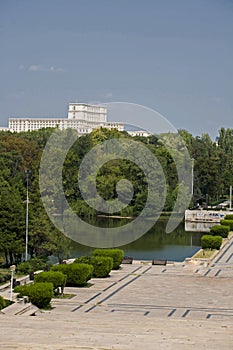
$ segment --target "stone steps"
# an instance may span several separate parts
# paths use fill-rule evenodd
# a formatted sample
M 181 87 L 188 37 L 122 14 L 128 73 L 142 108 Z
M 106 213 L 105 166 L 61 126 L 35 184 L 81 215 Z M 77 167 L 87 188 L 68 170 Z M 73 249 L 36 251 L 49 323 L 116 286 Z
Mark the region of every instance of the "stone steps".
M 1 313 L 7 315 L 16 315 L 29 316 L 33 315 L 39 310 L 37 307 L 30 303 L 18 302 L 16 302 L 5 308 L 1 310 Z

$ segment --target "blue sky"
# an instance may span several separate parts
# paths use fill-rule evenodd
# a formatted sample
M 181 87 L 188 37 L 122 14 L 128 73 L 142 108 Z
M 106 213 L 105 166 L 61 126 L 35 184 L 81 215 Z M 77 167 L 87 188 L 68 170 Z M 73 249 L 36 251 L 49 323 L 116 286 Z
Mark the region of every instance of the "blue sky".
M 85 102 L 106 102 L 117 101 L 141 104 L 156 110 L 163 115 L 178 129 L 183 128 L 198 136 L 207 131 L 213 138 L 217 135 L 220 127 L 233 127 L 233 0 L 75 0 L 10 0 L 0 2 L 0 42 L 1 46 L 0 63 L 0 125 L 7 125 L 9 116 L 52 117 L 65 117 L 67 113 L 67 106 L 70 101 Z M 135 116 L 135 125 L 143 125 L 140 116 Z

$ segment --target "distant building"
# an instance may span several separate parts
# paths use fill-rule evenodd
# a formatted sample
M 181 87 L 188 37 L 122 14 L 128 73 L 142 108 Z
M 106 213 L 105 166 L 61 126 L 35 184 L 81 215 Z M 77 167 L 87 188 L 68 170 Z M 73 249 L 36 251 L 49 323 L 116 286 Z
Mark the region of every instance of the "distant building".
M 7 127 L 0 127 L 0 131 L 9 131 L 9 128 Z
M 115 128 L 120 131 L 124 131 L 124 123 L 118 122 L 107 122 L 107 107 L 99 105 L 95 105 L 80 103 L 69 103 L 68 112 L 67 118 L 9 118 L 9 130 L 13 132 L 31 131 L 49 127 L 54 128 L 56 127 L 62 130 L 69 128 L 76 129 L 79 134 L 88 134 L 94 129 L 101 127 L 111 129 Z
M 134 136 L 140 136 L 147 137 L 152 135 L 151 133 L 145 130 L 136 130 L 134 131 L 127 131 L 129 135 Z

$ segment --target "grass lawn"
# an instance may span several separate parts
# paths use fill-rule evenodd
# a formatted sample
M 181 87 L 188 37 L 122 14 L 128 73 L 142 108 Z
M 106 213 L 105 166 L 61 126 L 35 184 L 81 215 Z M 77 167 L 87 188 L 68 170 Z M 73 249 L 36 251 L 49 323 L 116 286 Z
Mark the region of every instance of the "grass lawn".
M 207 259 L 211 257 L 214 253 L 217 250 L 213 249 L 215 250 L 205 249 L 201 249 L 201 250 L 197 252 L 198 253 L 194 255 L 194 258 L 203 258 Z
M 8 275 L 9 276 L 8 280 L 3 281 L 0 277 L 0 285 L 2 285 L 10 282 L 11 276 L 11 272 L 9 268 L 0 268 L 0 276 Z M 21 277 L 23 276 L 16 273 L 14 273 L 14 278 L 16 278 L 16 279 L 20 277 Z
M 0 268 L 0 273 L 3 274 L 11 273 L 10 270 L 11 269 L 4 268 Z
M 52 298 L 57 299 L 70 299 L 76 295 L 74 294 L 64 294 L 62 295 L 56 295 Z

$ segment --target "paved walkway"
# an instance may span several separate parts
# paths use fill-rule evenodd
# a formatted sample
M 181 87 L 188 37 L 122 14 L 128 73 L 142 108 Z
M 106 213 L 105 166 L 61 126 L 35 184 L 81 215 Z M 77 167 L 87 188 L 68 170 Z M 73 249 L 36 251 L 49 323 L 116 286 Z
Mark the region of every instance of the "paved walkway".
M 146 264 L 123 265 L 122 269 L 112 272 L 110 278 L 102 279 L 92 279 L 90 288 L 66 288 L 64 293 L 74 293 L 74 297 L 70 299 L 53 299 L 53 310 L 39 313 L 34 317 L 12 316 L 0 315 L 0 349 L 7 349 L 100 349 L 104 350 L 113 349 L 122 350 L 126 349 L 135 350 L 145 347 L 149 350 L 164 349 L 233 349 L 233 334 L 232 330 L 233 318 L 233 243 L 231 239 L 210 266 L 206 267 L 189 264 L 178 264 L 163 266 L 154 266 Z

